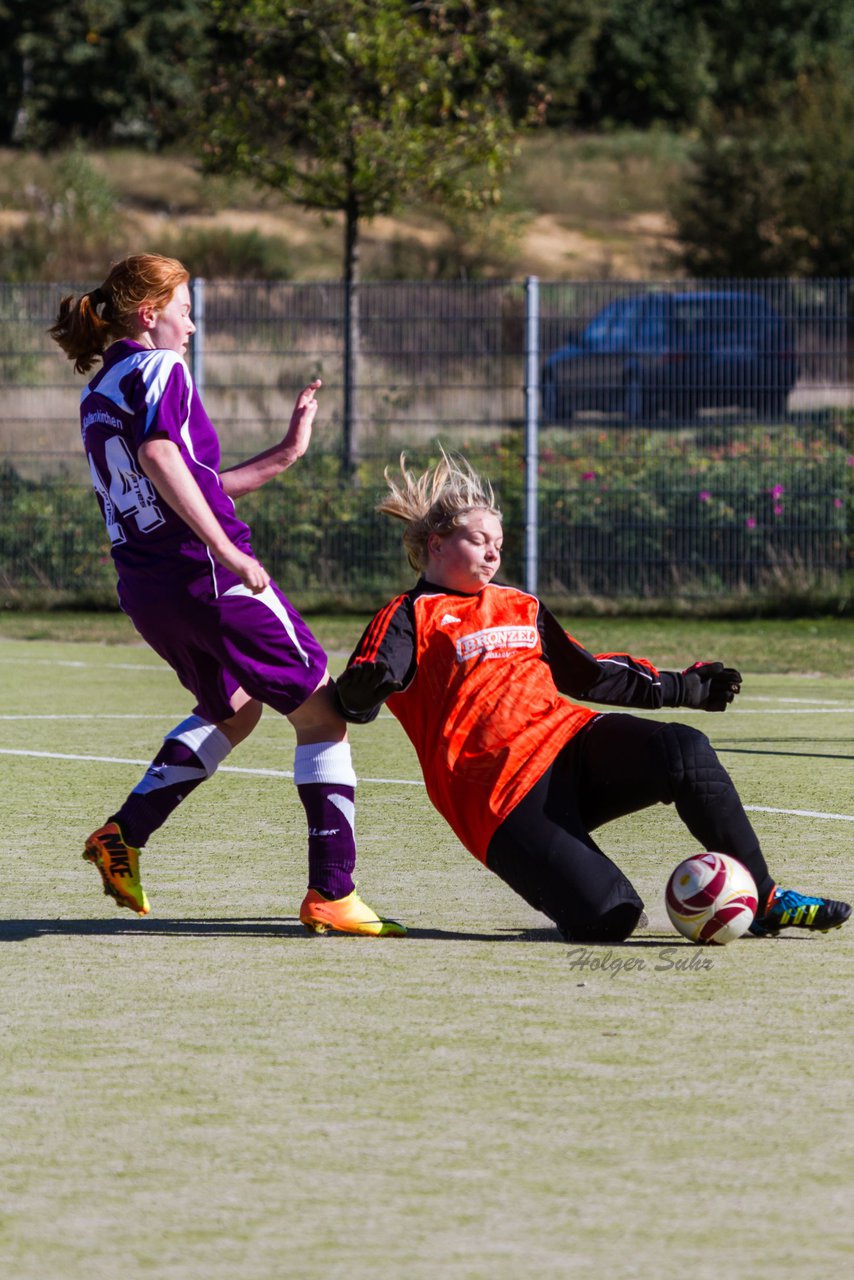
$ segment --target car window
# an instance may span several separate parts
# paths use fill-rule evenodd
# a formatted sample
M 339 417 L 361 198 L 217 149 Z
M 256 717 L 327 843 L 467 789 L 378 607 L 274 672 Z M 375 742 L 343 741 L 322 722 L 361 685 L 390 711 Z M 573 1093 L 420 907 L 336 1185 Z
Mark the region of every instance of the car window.
M 674 345 L 684 350 L 706 351 L 719 347 L 753 347 L 761 345 L 768 330 L 770 321 L 761 298 L 722 294 L 717 296 L 673 299 L 672 332 Z
M 759 295 L 723 293 L 678 295 L 642 294 L 617 299 L 601 309 L 589 322 L 582 335 L 582 344 L 591 350 L 605 352 L 643 351 L 650 352 L 672 350 L 687 352 L 708 352 L 717 349 L 762 348 L 774 334 L 775 318 Z
M 667 327 L 664 319 L 660 314 L 652 315 L 647 314 L 638 322 L 634 336 L 635 343 L 641 350 L 662 350 L 667 344 Z
M 611 345 L 615 333 L 622 333 L 623 327 L 624 307 L 622 301 L 617 301 L 604 308 L 589 323 L 583 334 L 585 344 L 593 346 Z
M 622 350 L 632 342 L 640 300 L 631 298 L 622 298 L 613 302 L 601 310 L 589 323 L 583 334 L 584 345 L 594 348 L 612 350 Z

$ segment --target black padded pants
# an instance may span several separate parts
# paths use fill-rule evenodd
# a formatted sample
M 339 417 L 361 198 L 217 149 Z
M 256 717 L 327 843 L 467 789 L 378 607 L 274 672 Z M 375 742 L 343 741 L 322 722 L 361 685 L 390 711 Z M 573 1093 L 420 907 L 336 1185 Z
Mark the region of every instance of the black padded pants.
M 630 882 L 596 844 L 590 833 L 607 822 L 658 803 L 673 804 L 687 828 L 704 849 L 730 853 L 750 869 L 762 897 L 773 883 L 756 837 L 734 785 L 705 735 L 683 723 L 654 721 L 628 714 L 610 713 L 595 719 L 562 750 L 549 769 L 496 831 L 488 849 L 486 865 L 534 907 L 550 917 L 568 940 L 618 941 L 627 937 L 636 926 L 643 904 Z

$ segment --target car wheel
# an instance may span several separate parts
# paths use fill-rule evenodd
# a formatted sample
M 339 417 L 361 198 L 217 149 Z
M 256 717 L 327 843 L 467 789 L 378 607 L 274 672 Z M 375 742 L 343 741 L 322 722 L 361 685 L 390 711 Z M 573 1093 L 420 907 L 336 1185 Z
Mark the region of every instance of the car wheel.
M 645 388 L 637 376 L 631 376 L 624 382 L 623 409 L 625 419 L 630 422 L 638 422 L 643 421 L 649 416 L 649 398 Z
M 687 390 L 682 392 L 675 392 L 671 395 L 669 403 L 666 405 L 667 415 L 670 420 L 676 422 L 682 421 L 688 423 L 693 422 L 698 415 L 700 406 L 698 395 Z
M 545 422 L 560 423 L 571 423 L 573 416 L 573 406 L 569 392 L 558 384 L 548 383 L 542 389 L 542 400 L 543 418 Z
M 788 397 L 786 392 L 779 389 L 770 388 L 763 391 L 757 399 L 757 408 L 762 418 L 775 419 L 783 418 L 786 414 Z

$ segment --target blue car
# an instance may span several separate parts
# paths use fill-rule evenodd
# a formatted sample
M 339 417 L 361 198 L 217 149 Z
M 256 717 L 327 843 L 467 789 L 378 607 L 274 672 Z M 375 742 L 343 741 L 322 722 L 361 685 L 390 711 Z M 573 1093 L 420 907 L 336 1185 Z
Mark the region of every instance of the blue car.
M 545 362 L 541 376 L 544 421 L 566 423 L 582 411 L 617 412 L 630 422 L 653 421 L 664 413 L 669 419 L 687 417 L 706 407 L 740 407 L 770 418 L 782 416 L 797 375 L 793 329 L 759 293 L 746 291 L 666 292 L 660 291 L 621 296 L 600 310 L 588 323 L 577 340 L 556 350 Z

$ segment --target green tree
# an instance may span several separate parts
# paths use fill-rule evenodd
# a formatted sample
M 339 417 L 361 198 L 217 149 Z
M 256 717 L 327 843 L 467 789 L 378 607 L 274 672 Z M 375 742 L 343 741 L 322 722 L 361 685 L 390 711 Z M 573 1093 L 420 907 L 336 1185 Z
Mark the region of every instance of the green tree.
M 793 87 L 799 76 L 814 74 L 837 58 L 849 55 L 854 51 L 854 3 L 850 0 L 776 0 L 770 5 L 767 0 L 694 0 L 687 6 L 698 11 L 709 33 L 711 45 L 710 72 L 713 82 L 711 100 L 716 108 L 726 113 L 738 110 L 750 113 L 760 110 L 770 95 L 784 93 Z
M 614 0 L 505 0 L 504 7 L 507 19 L 537 58 L 536 70 L 537 80 L 520 81 L 518 87 L 520 106 L 532 91 L 538 92 L 540 82 L 548 99 L 548 123 L 550 127 L 563 127 L 576 121 L 578 97 L 590 84 L 598 41 Z
M 244 174 L 307 209 L 344 215 L 345 346 L 345 453 L 349 463 L 355 455 L 354 369 L 358 343 L 359 232 L 362 222 L 419 199 L 477 210 L 498 202 L 501 179 L 515 151 L 517 128 L 536 114 L 536 103 L 514 111 L 514 86 L 532 73 L 532 57 L 504 21 L 501 10 L 470 0 L 320 0 L 292 4 L 284 0 L 213 0 L 218 22 L 215 63 L 204 98 L 202 153 L 208 171 Z
M 104 142 L 119 136 L 153 145 L 181 138 L 195 91 L 190 66 L 203 51 L 210 17 L 210 0 L 172 0 L 168 6 L 153 6 L 147 0 L 4 0 L 0 6 L 0 34 L 4 35 L 2 59 L 6 73 L 1 120 L 6 140 L 44 148 L 61 145 L 75 138 Z
M 799 75 L 812 73 L 831 58 L 854 48 L 854 3 L 850 0 L 715 0 L 604 0 L 605 11 L 588 57 L 588 74 L 579 96 L 576 119 L 592 128 L 608 122 L 644 127 L 658 121 L 681 125 L 698 125 L 709 106 L 730 114 L 757 111 L 771 93 L 791 88 Z M 598 0 L 586 0 L 590 11 Z
M 779 95 L 759 113 L 711 114 L 696 147 L 691 176 L 673 204 L 683 265 L 694 275 L 709 277 L 731 275 L 762 276 L 841 277 L 854 275 L 854 63 L 846 56 L 810 76 L 802 75 L 789 93 Z
M 589 74 L 579 98 L 578 118 L 586 124 L 625 123 L 641 128 L 658 121 L 681 124 L 695 120 L 703 103 L 716 88 L 711 67 L 713 56 L 712 38 L 705 19 L 705 4 L 683 0 L 609 0 L 600 31 L 590 53 Z
M 17 43 L 20 27 L 19 17 L 16 11 L 19 6 L 19 0 L 0 0 L 0 140 L 7 143 L 13 138 L 16 117 L 20 106 L 23 83 L 23 69 Z

